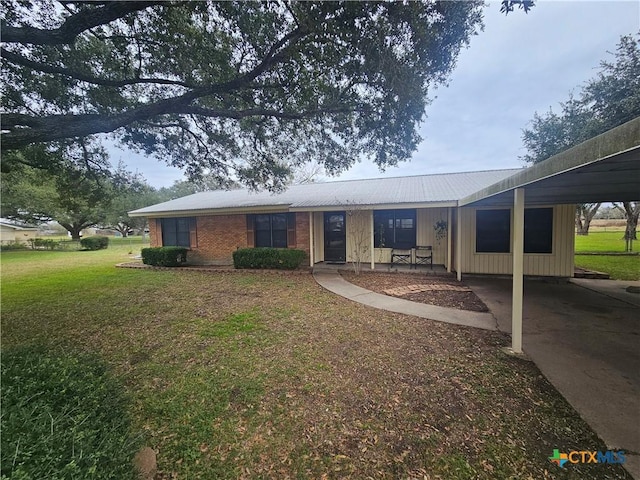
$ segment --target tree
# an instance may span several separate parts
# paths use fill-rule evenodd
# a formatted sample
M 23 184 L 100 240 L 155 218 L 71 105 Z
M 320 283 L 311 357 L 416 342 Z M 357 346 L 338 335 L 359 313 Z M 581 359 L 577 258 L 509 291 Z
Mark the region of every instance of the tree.
M 409 159 L 420 139 L 416 128 L 423 118 L 432 87 L 445 82 L 462 47 L 468 45 L 470 36 L 482 28 L 482 2 L 287 2 L 180 2 L 140 1 L 48 3 L 4 0 L 2 27 L 2 152 L 40 143 L 71 149 L 78 139 L 97 142 L 99 134 L 110 133 L 123 144 L 184 168 L 192 178 L 207 173 L 226 180 L 231 174 L 250 187 L 281 188 L 290 171 L 288 164 L 301 164 L 315 158 L 331 175 L 342 171 L 360 159 L 371 159 L 382 168 Z
M 586 203 L 584 204 L 578 204 L 576 208 L 576 214 L 575 219 L 576 231 L 577 235 L 588 235 L 590 224 L 592 220 L 596 214 L 602 203 Z
M 622 36 L 617 46 L 613 62 L 602 61 L 597 75 L 586 83 L 577 99 L 572 94 L 567 102 L 561 103 L 561 113 L 556 115 L 551 108 L 545 115 L 540 115 L 536 112 L 529 128 L 523 130 L 523 143 L 528 152 L 521 159 L 529 163 L 538 163 L 586 140 L 640 116 L 640 32 L 635 39 L 632 35 Z M 587 235 L 590 222 L 601 204 L 579 204 L 576 210 L 576 223 L 578 234 Z M 627 223 L 625 238 L 636 239 L 637 216 L 633 218 L 634 204 L 619 206 L 620 210 L 625 212 Z
M 633 240 L 637 240 L 637 233 L 636 235 L 637 226 L 640 215 L 640 202 L 622 202 L 620 203 L 614 203 L 614 207 L 623 212 L 627 221 L 624 237 L 623 238 L 628 241 Z
M 119 232 L 123 237 L 127 237 L 131 231 L 143 232 L 147 225 L 147 219 L 144 217 L 129 217 L 128 212 L 137 209 L 145 207 L 162 201 L 158 192 L 152 187 L 148 185 L 144 179 L 140 175 L 131 173 L 125 170 L 123 165 L 119 165 L 117 170 L 111 181 L 113 191 L 112 198 L 104 223 Z
M 58 166 L 56 171 L 45 171 L 22 163 L 13 158 L 18 155 L 29 158 L 33 152 L 28 146 L 25 150 L 11 153 L 7 161 L 14 162 L 14 167 L 8 172 L 2 173 L 2 215 L 6 217 L 36 223 L 55 220 L 67 230 L 75 240 L 80 239 L 80 232 L 84 229 L 104 222 L 113 197 L 113 188 L 111 175 L 107 172 L 92 171 L 89 176 L 84 170 L 77 169 L 73 163 L 65 164 L 58 158 L 51 158 Z M 34 152 L 39 155 L 43 152 Z

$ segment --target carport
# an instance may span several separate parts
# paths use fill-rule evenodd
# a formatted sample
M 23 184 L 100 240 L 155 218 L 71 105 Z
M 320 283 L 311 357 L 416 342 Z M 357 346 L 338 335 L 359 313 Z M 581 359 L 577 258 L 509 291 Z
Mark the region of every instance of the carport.
M 525 286 L 523 275 L 524 241 L 524 206 L 532 205 L 635 201 L 640 200 L 640 121 L 639 117 L 461 200 L 458 205 L 513 207 L 513 232 L 511 248 L 513 255 L 513 279 L 468 279 L 468 283 L 493 311 L 502 331 L 512 331 L 512 352 L 521 355 L 523 347 L 523 306 L 526 307 L 525 350 L 547 377 L 594 429 L 610 448 L 624 449 L 627 453 L 626 469 L 636 478 L 640 479 L 640 355 L 640 299 L 637 294 L 611 295 L 611 289 L 604 291 L 595 283 L 569 284 L 527 281 Z M 623 285 L 618 285 L 618 292 L 624 292 Z
M 459 206 L 513 206 L 513 232 L 511 250 L 513 254 L 512 315 L 512 348 L 515 353 L 522 353 L 523 264 L 524 254 L 524 210 L 526 205 L 567 204 L 633 201 L 640 201 L 640 117 L 589 140 L 465 198 L 459 202 Z M 462 230 L 460 224 L 457 229 L 458 235 Z M 456 255 L 459 262 L 462 255 Z M 462 270 L 458 265 L 457 272 Z

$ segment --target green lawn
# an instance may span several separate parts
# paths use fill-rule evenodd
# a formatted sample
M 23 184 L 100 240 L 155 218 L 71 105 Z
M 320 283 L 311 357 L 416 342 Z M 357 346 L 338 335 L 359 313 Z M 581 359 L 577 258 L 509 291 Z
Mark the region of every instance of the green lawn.
M 401 478 L 492 479 L 501 478 L 572 479 L 630 478 L 619 465 L 572 465 L 561 470 L 547 460 L 554 450 L 606 450 L 603 443 L 531 363 L 505 355 L 500 348 L 510 343 L 504 334 L 439 323 L 367 308 L 322 290 L 309 274 L 217 273 L 116 269 L 113 264 L 129 260 L 131 247 L 126 239 L 101 252 L 2 252 L 2 361 L 21 348 L 36 344 L 44 356 L 52 354 L 49 367 L 73 365 L 87 357 L 106 364 L 110 377 L 99 385 L 119 384 L 124 391 L 133 435 L 158 452 L 158 478 Z M 35 457 L 22 456 L 21 437 L 2 435 L 2 478 L 21 478 L 14 465 L 34 463 Z M 89 463 L 98 470 L 77 474 L 72 478 L 112 478 L 104 463 Z M 3 426 L 16 401 L 29 406 L 29 399 L 6 395 L 3 389 Z M 21 427 L 28 439 L 28 432 L 48 431 L 26 419 Z M 48 385 L 68 377 L 71 370 L 45 378 Z M 68 391 L 68 386 L 61 380 L 58 389 Z M 60 361 L 54 352 L 66 352 Z
M 624 231 L 615 231 L 613 232 L 590 232 L 588 236 L 575 236 L 575 252 L 576 250 L 575 262 L 576 266 L 591 270 L 603 272 L 610 274 L 612 279 L 619 280 L 640 280 L 640 256 L 636 255 L 631 256 L 601 255 L 585 255 L 580 253 L 623 253 L 625 250 L 625 240 L 622 239 Z M 633 250 L 637 252 L 640 251 L 640 241 L 633 241 Z
M 583 252 L 611 252 L 620 253 L 625 252 L 625 240 L 623 239 L 624 231 L 595 231 L 586 236 L 575 235 L 575 249 L 576 253 Z M 634 240 L 634 251 L 640 251 L 640 243 Z

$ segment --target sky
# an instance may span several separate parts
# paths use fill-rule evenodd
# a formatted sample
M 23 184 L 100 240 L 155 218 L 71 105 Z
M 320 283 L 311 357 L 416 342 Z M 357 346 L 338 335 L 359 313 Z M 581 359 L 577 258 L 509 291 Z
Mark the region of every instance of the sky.
M 432 93 L 433 101 L 427 108 L 427 117 L 420 127 L 420 134 L 423 140 L 410 160 L 381 172 L 373 163 L 361 162 L 339 176 L 324 179 L 328 181 L 523 167 L 523 162 L 519 158 L 526 153 L 522 143 L 522 130 L 527 127 L 535 112 L 543 113 L 552 108 L 559 113 L 559 103 L 567 100 L 572 91 L 577 95 L 585 82 L 596 75 L 601 60 L 613 60 L 613 53 L 621 35 L 636 34 L 640 29 L 640 1 L 539 1 L 527 15 L 519 9 L 506 16 L 500 13 L 500 2 L 490 2 L 484 10 L 485 30 L 472 38 L 469 48 L 462 50 L 447 87 L 441 87 Z M 132 170 L 141 173 L 151 185 L 157 188 L 172 185 L 174 181 L 184 179 L 183 173 L 156 160 L 115 148 L 110 151 L 113 164 L 121 160 Z

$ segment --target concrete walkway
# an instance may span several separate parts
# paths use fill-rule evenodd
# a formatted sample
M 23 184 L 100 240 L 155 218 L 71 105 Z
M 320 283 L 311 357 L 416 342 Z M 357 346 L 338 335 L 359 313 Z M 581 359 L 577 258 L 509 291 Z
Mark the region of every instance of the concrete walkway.
M 344 280 L 337 270 L 324 269 L 313 273 L 315 280 L 323 287 L 332 292 L 356 302 L 376 308 L 438 321 L 490 330 L 497 330 L 497 322 L 491 313 L 467 311 L 423 304 L 372 292 L 352 284 Z

